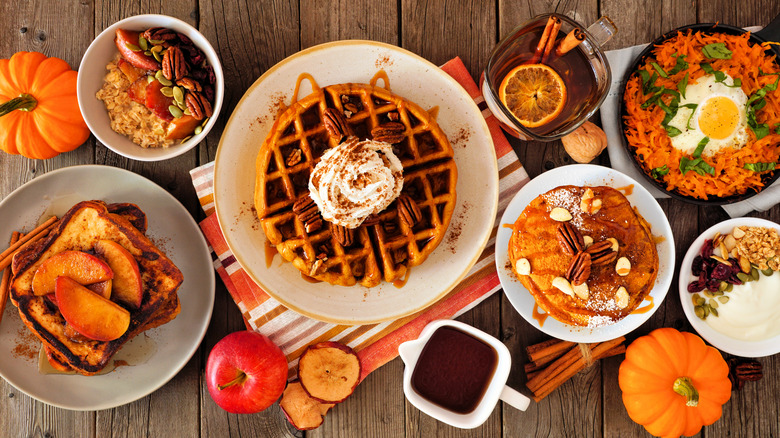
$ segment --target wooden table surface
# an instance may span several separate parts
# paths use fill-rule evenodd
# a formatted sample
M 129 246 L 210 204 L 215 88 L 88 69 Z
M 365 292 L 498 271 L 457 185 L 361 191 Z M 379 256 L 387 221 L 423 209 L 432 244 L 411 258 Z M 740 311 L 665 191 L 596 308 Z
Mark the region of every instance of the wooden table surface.
M 497 41 L 529 17 L 552 10 L 558 2 L 546 0 L 479 0 L 423 1 L 401 0 L 321 1 L 124 0 L 0 1 L 0 57 L 7 58 L 19 50 L 38 51 L 64 59 L 76 70 L 88 45 L 99 32 L 120 19 L 136 14 L 157 13 L 178 17 L 199 29 L 219 52 L 226 78 L 225 105 L 215 128 L 200 146 L 172 160 L 150 163 L 134 161 L 115 154 L 91 137 L 80 149 L 42 162 L 0 153 L 0 200 L 31 179 L 61 167 L 94 163 L 124 168 L 145 176 L 173 193 L 198 221 L 203 218 L 187 171 L 213 160 L 224 124 L 246 89 L 266 70 L 294 52 L 317 44 L 340 39 L 370 39 L 401 46 L 439 65 L 459 55 L 474 77 L 478 77 Z M 576 376 L 540 403 L 533 403 L 525 413 L 500 403 L 485 424 L 474 430 L 458 430 L 420 413 L 405 400 L 401 383 L 403 364 L 397 358 L 370 375 L 349 399 L 331 411 L 319 429 L 305 433 L 308 437 L 497 436 L 650 436 L 628 418 L 616 379 L 622 356 L 605 360 Z M 218 279 L 212 320 L 203 344 L 184 369 L 161 389 L 135 402 L 114 409 L 92 412 L 76 412 L 52 407 L 32 399 L 0 379 L 0 437 L 94 437 L 121 436 L 144 437 L 250 437 L 304 436 L 288 425 L 277 405 L 255 415 L 230 415 L 216 406 L 207 393 L 204 377 L 205 358 L 213 345 L 227 333 L 244 328 L 238 311 Z M 698 22 L 720 22 L 739 26 L 766 25 L 780 10 L 780 0 L 582 0 L 562 2 L 559 9 L 585 23 L 607 14 L 620 30 L 605 48 L 614 49 L 649 41 L 672 28 Z M 767 437 L 780 435 L 780 362 L 777 355 L 760 359 L 766 372 L 763 380 L 732 394 L 720 420 L 700 433 L 707 436 Z M 524 391 L 523 348 L 546 337 L 521 318 L 501 292 L 497 293 L 459 319 L 499 337 L 513 353 L 515 360 L 508 384 Z M 703 230 L 728 217 L 720 207 L 702 207 L 664 199 L 660 202 L 671 224 L 676 244 L 677 268 L 690 243 Z M 512 142 L 530 177 L 571 162 L 560 144 Z M 691 330 L 676 295 L 676 277 L 670 294 L 650 320 L 628 336 L 631 340 L 660 326 Z M 780 220 L 780 206 L 751 216 Z M 609 166 L 606 152 L 595 161 Z

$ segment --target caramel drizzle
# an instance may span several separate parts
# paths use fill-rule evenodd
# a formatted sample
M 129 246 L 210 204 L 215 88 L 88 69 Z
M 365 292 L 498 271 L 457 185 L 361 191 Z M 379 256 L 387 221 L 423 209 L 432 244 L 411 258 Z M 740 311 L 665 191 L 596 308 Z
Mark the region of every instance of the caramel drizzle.
M 389 79 L 387 73 L 383 70 L 379 70 L 372 78 L 369 82 L 371 86 L 378 86 L 376 85 L 379 79 L 383 80 L 384 84 L 383 88 L 389 91 L 390 91 L 390 86 Z
M 296 85 L 294 89 L 293 95 L 292 97 L 291 106 L 297 102 L 301 84 L 302 84 L 303 80 L 308 80 L 310 83 L 312 88 L 312 92 L 319 92 L 320 88 L 316 81 L 311 74 L 303 72 L 299 75 L 296 81 Z
M 538 305 L 535 302 L 532 313 L 532 317 L 538 322 L 541 328 L 548 317 L 550 315 L 546 313 L 540 313 Z
M 634 184 L 629 184 L 629 185 L 621 187 L 615 188 L 616 190 L 621 191 L 627 196 L 630 196 L 633 192 Z
M 401 279 L 396 279 L 392 284 L 397 288 L 401 288 L 405 286 L 408 281 L 410 277 L 411 268 L 407 268 L 406 272 L 403 278 Z
M 638 308 L 634 310 L 631 314 L 640 314 L 645 313 L 652 309 L 654 306 L 654 301 L 652 296 L 648 295 L 649 296 L 646 296 L 644 301 L 649 301 L 649 304 L 643 307 Z

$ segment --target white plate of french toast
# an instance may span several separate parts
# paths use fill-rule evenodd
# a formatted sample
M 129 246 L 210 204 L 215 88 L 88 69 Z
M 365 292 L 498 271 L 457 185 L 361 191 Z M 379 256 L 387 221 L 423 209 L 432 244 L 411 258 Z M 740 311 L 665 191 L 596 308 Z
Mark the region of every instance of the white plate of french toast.
M 623 336 L 645 322 L 661 304 L 670 287 L 674 271 L 675 252 L 671 228 L 664 212 L 652 196 L 636 181 L 615 170 L 595 165 L 567 165 L 545 172 L 531 181 L 518 192 L 505 210 L 496 239 L 496 263 L 503 290 L 512 304 L 528 323 L 551 336 L 572 342 L 601 342 Z
M 13 255 L 8 283 L 9 297 L 0 326 L 0 375 L 19 390 L 47 404 L 74 410 L 98 410 L 123 405 L 148 395 L 173 378 L 195 352 L 205 333 L 212 311 L 215 281 L 208 247 L 198 227 L 186 209 L 165 190 L 136 173 L 108 166 L 88 165 L 70 167 L 50 172 L 23 185 L 0 203 L 0 212 L 5 219 L 0 225 L 2 239 L 21 237 L 23 244 Z
M 288 308 L 315 319 L 343 324 L 376 323 L 412 314 L 443 298 L 475 266 L 490 236 L 497 208 L 498 182 L 496 155 L 487 125 L 474 101 L 455 80 L 431 63 L 399 47 L 368 41 L 342 41 L 316 46 L 293 55 L 265 72 L 245 94 L 226 125 L 215 160 L 215 203 L 220 226 L 230 248 L 242 268 L 264 290 Z

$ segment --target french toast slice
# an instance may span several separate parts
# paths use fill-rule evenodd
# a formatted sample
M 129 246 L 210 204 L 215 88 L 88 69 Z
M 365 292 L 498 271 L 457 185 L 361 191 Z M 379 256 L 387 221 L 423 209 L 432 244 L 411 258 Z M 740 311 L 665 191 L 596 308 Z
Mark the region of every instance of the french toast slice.
M 22 320 L 42 342 L 48 354 L 63 366 L 67 366 L 84 375 L 95 374 L 107 365 L 110 359 L 123 344 L 137 334 L 170 321 L 177 315 L 180 309 L 177 290 L 183 280 L 181 272 L 166 255 L 159 250 L 148 238 L 124 217 L 110 212 L 106 204 L 99 201 L 83 201 L 71 208 L 61 219 L 57 227 L 46 237 L 18 253 L 13 259 L 10 292 L 11 299 L 18 309 Z M 37 296 L 32 289 L 33 279 L 39 266 L 47 259 L 63 251 L 79 251 L 90 252 L 98 240 L 110 240 L 116 242 L 129 251 L 138 264 L 142 283 L 143 295 L 140 308 L 125 307 L 130 313 L 130 326 L 119 338 L 109 341 L 97 341 L 73 335 L 55 302 L 45 296 Z M 139 210 L 125 205 L 127 211 L 133 211 L 127 216 L 144 219 L 142 223 L 145 229 L 145 215 Z

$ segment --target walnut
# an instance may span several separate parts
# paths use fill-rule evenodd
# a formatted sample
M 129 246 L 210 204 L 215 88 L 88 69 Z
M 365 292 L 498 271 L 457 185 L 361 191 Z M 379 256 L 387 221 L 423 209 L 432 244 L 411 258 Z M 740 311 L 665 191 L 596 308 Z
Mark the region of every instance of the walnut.
M 589 163 L 601 153 L 607 147 L 607 137 L 603 130 L 591 122 L 587 121 L 573 132 L 563 137 L 562 140 L 564 147 L 573 160 L 579 163 Z

